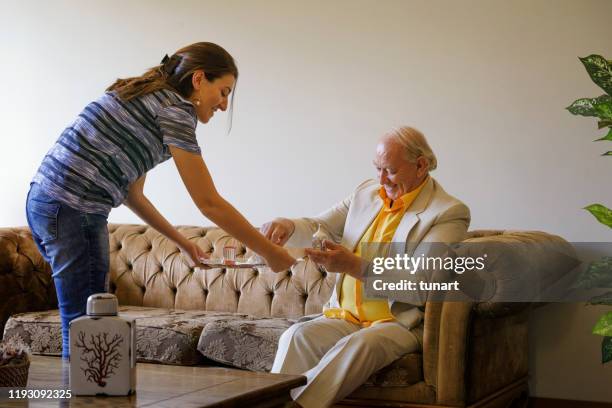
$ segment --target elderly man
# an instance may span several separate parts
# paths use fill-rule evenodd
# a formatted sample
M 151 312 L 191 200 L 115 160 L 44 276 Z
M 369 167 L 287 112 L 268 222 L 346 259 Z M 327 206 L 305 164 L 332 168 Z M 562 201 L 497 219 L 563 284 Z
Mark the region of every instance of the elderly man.
M 377 298 L 366 298 L 363 287 L 365 260 L 360 256 L 362 244 L 372 242 L 404 243 L 402 251 L 411 255 L 419 245 L 437 242 L 457 242 L 463 239 L 470 221 L 469 209 L 460 201 L 446 193 L 428 173 L 437 167 L 436 158 L 422 133 L 411 127 L 401 127 L 383 136 L 377 146 L 374 164 L 378 174 L 378 182 L 369 180 L 361 184 L 349 197 L 317 217 L 290 220 L 279 218 L 263 226 L 263 233 L 274 242 L 296 246 L 307 246 L 319 223 L 333 241 L 325 241 L 326 251 L 306 250 L 311 259 L 333 272 L 338 272 L 336 286 L 320 317 L 291 326 L 281 337 L 272 372 L 306 375 L 307 384 L 292 391 L 292 396 L 296 403 L 306 408 L 327 406 L 345 397 L 367 380 L 370 375 L 405 354 L 419 350 L 421 345 L 413 330 L 421 324 L 423 312 L 413 304 Z

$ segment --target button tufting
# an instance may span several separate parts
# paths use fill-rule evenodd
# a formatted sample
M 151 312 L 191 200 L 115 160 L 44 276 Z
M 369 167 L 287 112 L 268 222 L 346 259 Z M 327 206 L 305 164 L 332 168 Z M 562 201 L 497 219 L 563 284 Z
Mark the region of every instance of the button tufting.
M 288 277 L 292 276 L 292 271 L 288 271 L 287 274 L 287 276 L 290 276 Z

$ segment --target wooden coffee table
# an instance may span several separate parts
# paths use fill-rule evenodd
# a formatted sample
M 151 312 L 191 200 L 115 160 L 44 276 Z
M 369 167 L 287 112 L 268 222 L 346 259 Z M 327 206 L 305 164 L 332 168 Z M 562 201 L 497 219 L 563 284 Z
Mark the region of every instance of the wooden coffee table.
M 291 400 L 289 393 L 290 389 L 306 384 L 306 377 L 298 375 L 260 373 L 220 367 L 206 367 L 172 366 L 156 364 L 137 363 L 137 394 L 126 397 L 73 397 L 69 400 L 37 399 L 23 400 L 7 399 L 8 389 L 4 388 L 0 400 L 0 407 L 109 407 L 115 408 L 128 407 L 165 407 L 169 408 L 222 407 L 280 407 Z M 33 356 L 30 368 L 27 389 L 32 390 L 67 389 L 68 365 L 63 366 L 60 358 L 55 357 Z

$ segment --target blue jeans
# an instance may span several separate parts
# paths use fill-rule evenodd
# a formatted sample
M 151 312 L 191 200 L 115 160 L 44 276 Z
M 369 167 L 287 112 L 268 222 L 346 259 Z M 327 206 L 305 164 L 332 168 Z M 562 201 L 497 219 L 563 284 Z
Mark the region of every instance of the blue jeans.
M 74 319 L 85 314 L 87 298 L 94 293 L 106 292 L 106 279 L 109 268 L 109 237 L 106 217 L 102 215 L 83 213 L 47 195 L 39 184 L 33 183 L 28 194 L 26 205 L 26 216 L 34 241 L 43 257 L 51 266 L 57 295 L 62 327 L 62 357 L 69 358 L 69 323 Z

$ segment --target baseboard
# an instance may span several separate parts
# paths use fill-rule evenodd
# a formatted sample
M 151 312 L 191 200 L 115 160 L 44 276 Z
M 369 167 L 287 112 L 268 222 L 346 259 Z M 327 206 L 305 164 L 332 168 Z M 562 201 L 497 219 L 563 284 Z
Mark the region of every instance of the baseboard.
M 531 397 L 529 401 L 529 408 L 612 408 L 612 403 L 604 402 L 585 401 L 560 399 L 544 398 Z
M 530 397 L 529 400 L 528 408 L 612 408 L 612 403 L 588 401 L 571 400 L 544 398 L 538 398 Z M 381 401 L 378 401 L 374 403 L 360 403 L 356 401 L 344 401 L 333 406 L 336 408 L 370 408 L 374 407 L 403 408 L 445 408 L 445 407 L 434 405 L 385 402 Z
M 527 394 L 527 377 L 524 377 L 488 396 L 468 406 L 427 404 L 393 401 L 352 399 L 348 398 L 335 404 L 332 408 L 444 408 L 504 408 L 509 407 L 511 401 Z
M 521 379 L 499 391 L 465 408 L 494 408 L 505 407 L 528 408 L 612 408 L 612 402 L 582 401 L 576 400 L 530 397 L 527 404 L 525 396 L 527 391 L 525 379 Z M 447 406 L 433 405 L 371 400 L 367 401 L 361 400 L 353 400 L 347 399 L 336 404 L 333 408 L 444 408 L 453 408 Z

